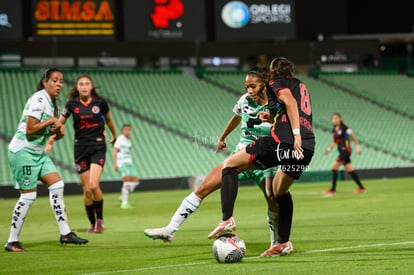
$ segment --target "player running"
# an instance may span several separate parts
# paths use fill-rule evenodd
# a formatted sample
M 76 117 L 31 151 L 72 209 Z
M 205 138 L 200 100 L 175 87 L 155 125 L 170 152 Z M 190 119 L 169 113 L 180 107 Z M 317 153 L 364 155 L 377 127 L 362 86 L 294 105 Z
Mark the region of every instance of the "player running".
M 117 133 L 106 100 L 98 95 L 95 87 L 89 75 L 82 75 L 77 78 L 76 85 L 70 90 L 69 99 L 61 113 L 60 120 L 63 125 L 71 114 L 73 118 L 73 126 L 75 131 L 74 146 L 74 160 L 80 179 L 83 191 L 85 208 L 90 224 L 87 233 L 100 233 L 104 230 L 103 209 L 103 194 L 100 185 L 100 180 L 104 165 L 106 156 L 105 129 L 105 122 L 111 132 L 112 138 L 109 143 L 114 144 L 117 137 Z
M 13 212 L 9 238 L 5 246 L 5 250 L 11 252 L 24 252 L 25 250 L 19 240 L 19 236 L 29 209 L 36 199 L 37 195 L 37 181 L 39 180 L 48 187 L 50 204 L 57 222 L 60 233 L 60 243 L 86 244 L 88 240 L 79 237 L 71 231 L 67 221 L 66 207 L 63 199 L 64 193 L 64 184 L 54 164 L 48 155 L 44 151 L 45 144 L 50 135 L 55 135 L 57 139 L 63 138 L 64 132 L 63 126 L 57 117 L 57 112 L 56 99 L 60 93 L 63 85 L 63 73 L 57 69 L 47 69 L 38 86 L 37 91 L 27 101 L 16 132 L 8 147 L 8 157 L 14 180 L 14 188 L 20 190 L 20 197 L 15 206 Z
M 254 68 L 247 73 L 245 81 L 245 86 L 247 93 L 240 97 L 233 109 L 234 114 L 227 124 L 218 141 L 216 149 L 216 153 L 227 148 L 225 141 L 226 137 L 241 123 L 241 133 L 239 142 L 234 152 L 242 149 L 262 136 L 269 136 L 272 124 L 268 122 L 262 122 L 257 116 L 259 112 L 268 112 L 267 96 L 265 91 L 268 71 L 267 68 Z M 153 228 L 144 230 L 144 234 L 153 239 L 160 239 L 166 242 L 171 242 L 182 224 L 187 220 L 189 216 L 197 210 L 203 200 L 210 194 L 221 187 L 221 171 L 223 168 L 223 164 L 219 164 L 208 173 L 196 190 L 187 196 L 182 202 L 172 217 L 170 222 L 166 227 L 158 228 Z M 242 181 L 253 180 L 262 190 L 265 195 L 265 180 L 271 182 L 276 170 L 275 167 L 264 171 L 259 170 L 253 171 L 249 171 L 239 174 L 238 180 Z M 271 245 L 273 245 L 277 239 L 277 205 L 275 200 L 271 200 L 266 197 L 268 206 L 268 213 L 267 217 L 270 231 Z
M 305 84 L 298 79 L 294 77 L 294 64 L 289 60 L 283 57 L 277 57 L 270 63 L 270 80 L 267 88 L 270 113 L 259 113 L 260 118 L 265 121 L 271 121 L 276 120 L 270 136 L 261 137 L 250 145 L 230 156 L 225 160 L 222 172 L 222 185 L 221 192 L 223 221 L 207 236 L 214 239 L 224 233 L 235 230 L 235 222 L 233 216 L 233 211 L 238 189 L 238 174 L 247 170 L 266 169 L 280 165 L 272 184 L 266 184 L 266 191 L 269 197 L 275 199 L 278 205 L 278 230 L 279 236 L 277 242 L 267 250 L 263 252 L 260 256 L 281 256 L 289 254 L 293 251 L 293 246 L 289 239 L 291 230 L 293 211 L 293 203 L 289 188 L 295 180 L 299 178 L 313 157 L 315 142 L 312 125 L 311 99 Z M 279 102 L 280 108 L 278 112 L 273 106 Z
M 352 139 L 356 145 L 356 151 L 359 155 L 362 153 L 361 149 L 360 144 L 356 136 L 351 129 L 342 121 L 342 116 L 338 113 L 334 113 L 332 116 L 333 129 L 332 130 L 333 141 L 327 148 L 325 151 L 326 156 L 336 145 L 340 154 L 332 166 L 332 185 L 331 189 L 323 191 L 327 195 L 332 195 L 336 194 L 336 189 L 338 174 L 338 169 L 344 164 L 345 169 L 352 178 L 359 188 L 354 191 L 354 194 L 364 193 L 366 190 L 362 184 L 358 175 L 353 168 L 350 157 L 352 152 L 350 143 L 350 139 Z
M 113 153 L 114 165 L 114 170 L 119 171 L 122 177 L 123 183 L 121 191 L 121 208 L 123 209 L 134 208 L 129 202 L 129 194 L 134 191 L 135 187 L 139 185 L 139 180 L 137 170 L 133 164 L 132 157 L 132 147 L 130 139 L 131 127 L 129 124 L 124 124 L 122 127 L 122 131 L 116 141 L 114 145 Z

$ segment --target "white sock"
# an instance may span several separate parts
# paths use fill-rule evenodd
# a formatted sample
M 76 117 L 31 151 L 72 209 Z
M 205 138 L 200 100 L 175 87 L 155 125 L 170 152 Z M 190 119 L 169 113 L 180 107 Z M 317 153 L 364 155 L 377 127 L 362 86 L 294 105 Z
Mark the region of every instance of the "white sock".
M 19 199 L 17 202 L 13 211 L 11 228 L 10 230 L 10 234 L 8 240 L 8 242 L 15 242 L 19 241 L 19 236 L 26 216 L 31 206 L 35 200 L 37 196 L 37 192 L 29 192 L 31 193 L 27 193 L 21 194 Z
M 269 225 L 270 239 L 270 245 L 272 246 L 277 242 L 278 238 L 278 214 L 269 210 L 268 209 L 267 220 Z
M 56 219 L 59 229 L 61 235 L 66 235 L 71 232 L 68 224 L 67 219 L 66 210 L 63 198 L 64 188 L 64 184 L 62 180 L 61 180 L 49 186 L 49 195 L 50 203 L 51 207 Z
M 138 182 L 126 182 L 126 184 L 130 193 L 131 193 L 135 190 L 136 186 L 140 185 L 139 184 L 139 180 Z
M 182 202 L 176 211 L 167 227 L 173 230 L 177 231 L 181 225 L 192 213 L 196 211 L 201 203 L 202 200 L 198 197 L 193 192 L 190 194 L 185 198 L 184 198 Z
M 121 193 L 122 200 L 122 204 L 124 205 L 128 203 L 129 195 L 129 186 L 126 184 L 130 182 L 124 182 L 122 186 Z

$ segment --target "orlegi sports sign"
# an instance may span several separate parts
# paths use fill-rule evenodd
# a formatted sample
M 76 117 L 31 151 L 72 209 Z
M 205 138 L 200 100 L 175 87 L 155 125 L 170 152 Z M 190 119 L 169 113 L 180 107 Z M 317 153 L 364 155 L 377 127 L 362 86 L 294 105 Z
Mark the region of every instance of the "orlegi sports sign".
M 32 0 L 32 10 L 33 18 L 34 36 L 59 36 L 92 37 L 114 37 L 115 33 L 115 0 L 53 0 Z
M 263 39 L 273 40 L 276 39 L 288 39 L 295 38 L 295 16 L 293 0 L 245 0 L 239 1 L 215 0 L 216 28 L 216 40 L 231 40 L 236 39 L 240 40 Z

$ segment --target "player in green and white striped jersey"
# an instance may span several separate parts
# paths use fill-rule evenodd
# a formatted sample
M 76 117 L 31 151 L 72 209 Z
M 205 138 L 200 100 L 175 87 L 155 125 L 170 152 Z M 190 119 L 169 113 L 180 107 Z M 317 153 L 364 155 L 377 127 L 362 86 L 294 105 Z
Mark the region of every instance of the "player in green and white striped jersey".
M 247 146 L 262 136 L 269 136 L 271 132 L 272 124 L 267 122 L 263 122 L 258 118 L 257 114 L 262 111 L 269 112 L 266 92 L 267 74 L 267 68 L 254 68 L 247 73 L 245 81 L 245 87 L 247 92 L 240 97 L 233 109 L 234 114 L 228 122 L 217 143 L 216 152 L 227 149 L 226 138 L 235 128 L 241 125 L 241 133 L 239 141 L 233 153 Z M 171 219 L 170 223 L 166 227 L 158 228 L 151 228 L 144 230 L 144 234 L 153 239 L 160 239 L 166 242 L 171 242 L 182 223 L 193 213 L 197 210 L 203 199 L 213 192 L 221 187 L 221 175 L 224 164 L 219 164 L 208 173 L 196 190 L 187 196 L 182 202 Z M 266 196 L 265 185 L 265 181 L 271 182 L 277 170 L 275 167 L 264 171 L 260 170 L 248 171 L 239 174 L 239 181 L 253 180 L 262 190 L 268 204 L 268 220 L 270 232 L 271 246 L 278 240 L 277 223 L 277 205 L 275 201 L 270 199 Z
M 48 69 L 44 74 L 39 84 L 37 91 L 28 100 L 25 106 L 16 132 L 8 147 L 8 157 L 14 180 L 14 188 L 20 190 L 20 196 L 13 211 L 12 221 L 8 240 L 5 246 L 5 250 L 11 252 L 21 252 L 25 251 L 19 240 L 19 236 L 23 226 L 24 221 L 29 210 L 37 196 L 37 183 L 39 180 L 48 187 L 49 191 L 50 204 L 56 219 L 60 233 L 60 243 L 86 244 L 88 240 L 80 238 L 71 231 L 67 222 L 66 209 L 63 197 L 64 184 L 53 162 L 44 150 L 47 141 L 50 135 L 54 135 L 56 140 L 64 136 L 64 131 L 63 126 L 57 117 L 57 113 L 56 98 L 59 94 L 63 85 L 63 75 L 61 71 L 57 69 Z
M 114 145 L 113 155 L 114 163 L 114 170 L 119 171 L 122 177 L 123 184 L 121 191 L 121 208 L 125 209 L 134 207 L 129 203 L 129 194 L 133 192 L 135 188 L 139 185 L 139 180 L 137 170 L 133 164 L 132 155 L 132 145 L 130 140 L 131 126 L 128 124 L 124 124 L 122 127 L 121 135 L 119 135 Z

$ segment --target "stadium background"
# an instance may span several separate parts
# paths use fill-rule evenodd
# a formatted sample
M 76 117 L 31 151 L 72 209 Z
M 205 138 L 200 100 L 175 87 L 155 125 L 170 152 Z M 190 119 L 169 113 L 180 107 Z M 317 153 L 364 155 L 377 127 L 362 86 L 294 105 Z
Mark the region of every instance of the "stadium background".
M 317 139 L 317 149 L 314 160 L 301 181 L 306 182 L 325 181 L 329 179 L 330 166 L 337 154 L 323 155 L 323 150 L 330 142 L 330 115 L 338 110 L 354 130 L 361 141 L 363 152 L 360 156 L 354 155 L 353 162 L 363 178 L 414 176 L 414 155 L 412 150 L 414 122 L 412 65 L 413 21 L 407 2 L 395 1 L 384 4 L 369 4 L 354 0 L 325 1 L 285 0 L 244 0 L 237 3 L 227 0 L 147 0 L 143 1 L 125 0 L 52 1 L 38 0 L 1 0 L 0 5 L 0 170 L 1 197 L 11 193 L 11 176 L 7 161 L 7 145 L 14 132 L 27 97 L 32 94 L 43 70 L 55 66 L 64 70 L 67 83 L 63 92 L 65 96 L 77 75 L 85 72 L 90 74 L 99 88 L 98 92 L 108 100 L 119 132 L 122 123 L 130 123 L 133 127 L 134 158 L 142 180 L 141 189 L 168 188 L 188 188 L 187 179 L 194 175 L 204 175 L 215 164 L 222 161 L 229 152 L 214 154 L 213 150 L 218 136 L 232 114 L 231 109 L 243 90 L 244 75 L 247 69 L 257 64 L 265 64 L 275 56 L 285 56 L 297 63 L 297 76 L 307 84 L 312 94 L 315 132 Z M 80 192 L 77 175 L 72 164 L 72 128 L 67 124 L 67 137 L 56 144 L 52 154 L 64 179 L 68 184 L 68 192 Z M 120 176 L 112 170 L 112 155 L 108 146 L 107 164 L 102 178 L 104 190 L 119 190 Z M 239 137 L 237 131 L 228 138 L 229 147 L 235 146 Z M 234 19 L 229 14 L 236 4 L 242 7 Z M 66 100 L 62 95 L 58 101 L 62 106 Z

